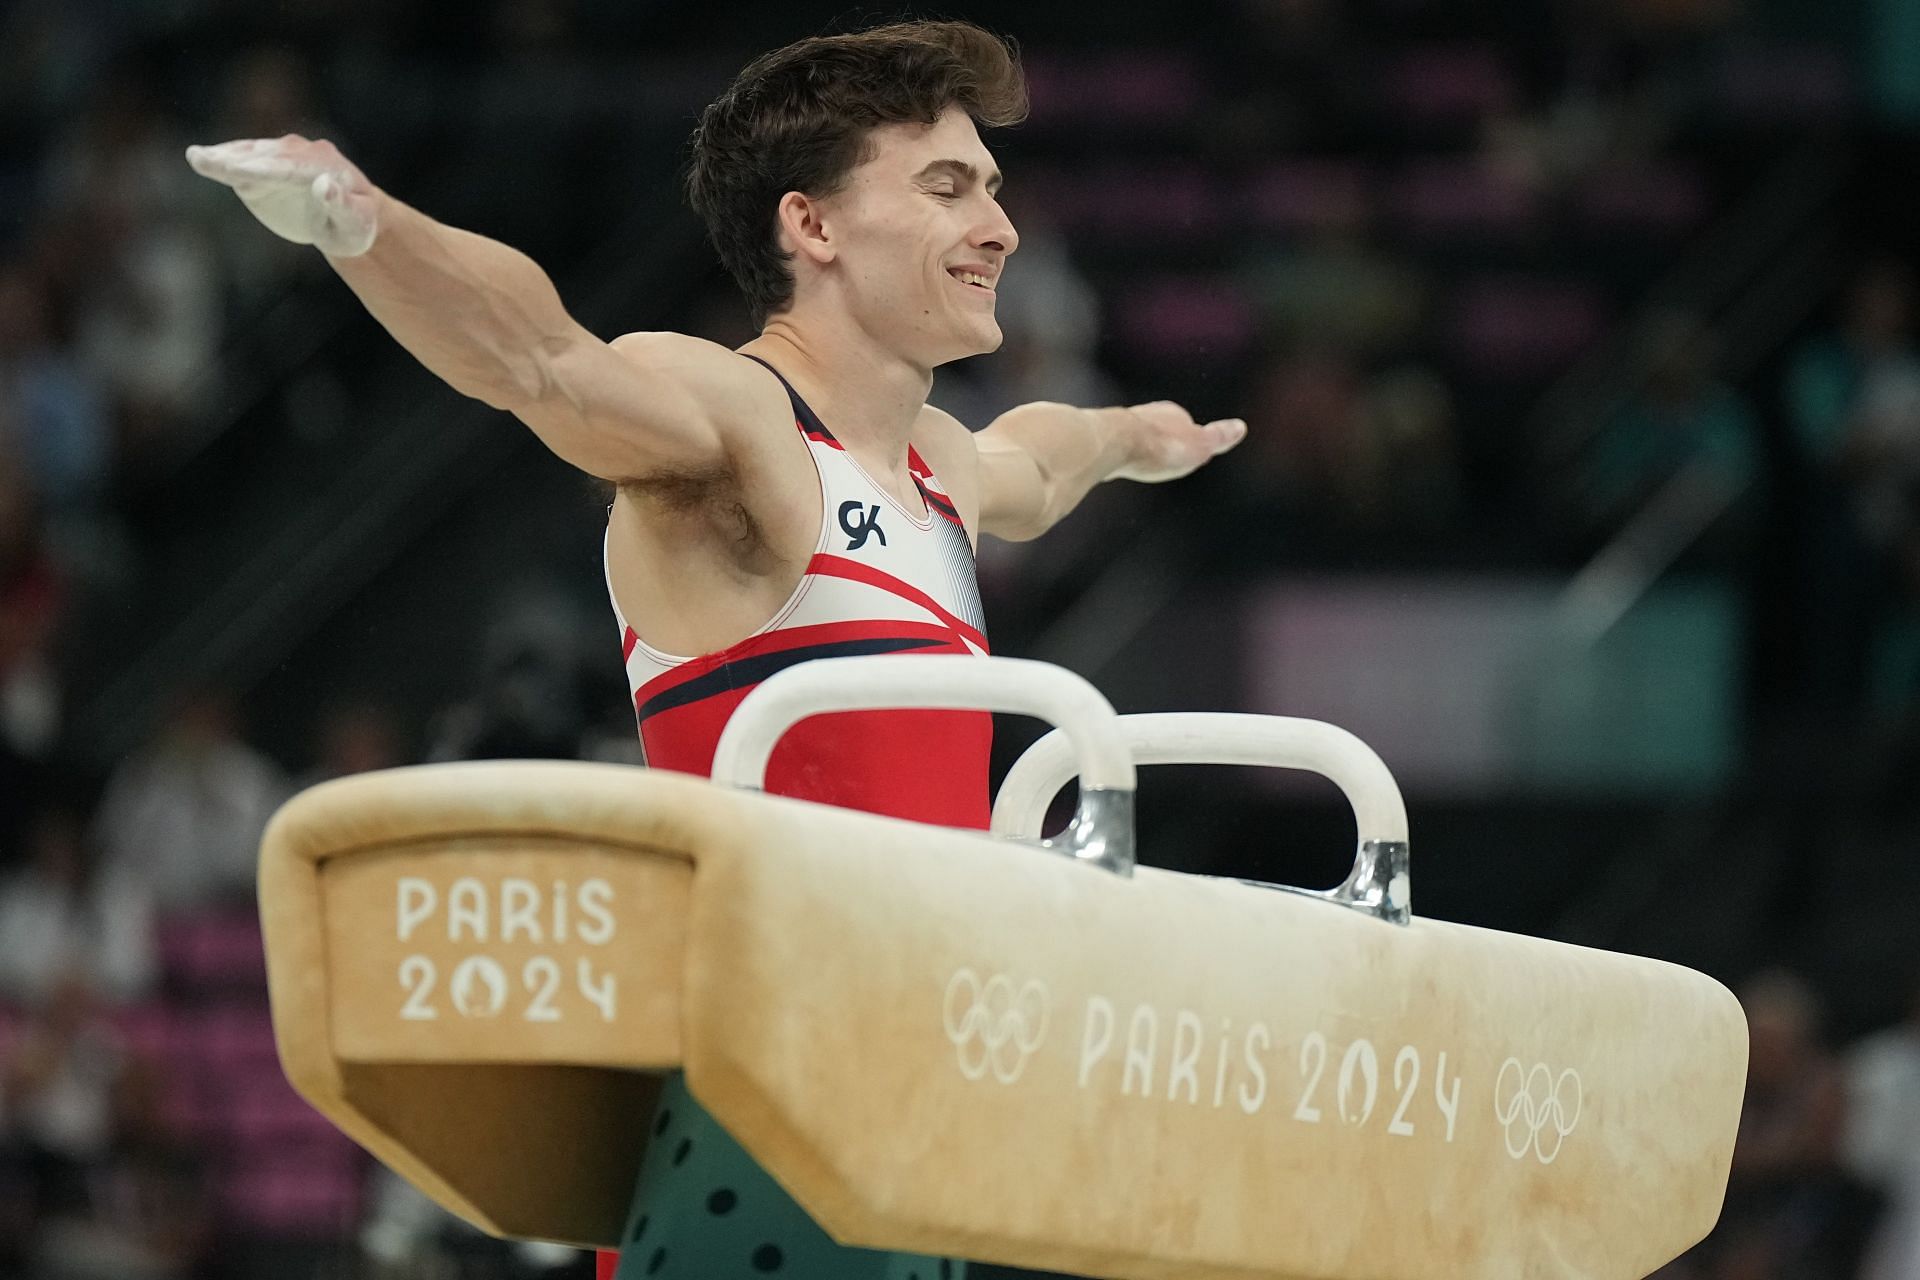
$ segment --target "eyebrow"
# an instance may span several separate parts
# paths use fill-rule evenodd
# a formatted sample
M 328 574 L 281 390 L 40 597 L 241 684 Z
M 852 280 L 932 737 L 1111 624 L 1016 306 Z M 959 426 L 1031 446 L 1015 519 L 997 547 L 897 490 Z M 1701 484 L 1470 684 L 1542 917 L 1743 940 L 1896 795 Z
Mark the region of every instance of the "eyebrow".
M 944 175 L 969 183 L 978 181 L 979 171 L 973 164 L 957 159 L 940 159 L 929 163 L 915 175 L 915 181 L 924 181 Z M 997 193 L 1002 184 L 1002 174 L 997 169 L 987 177 L 985 186 L 989 194 Z

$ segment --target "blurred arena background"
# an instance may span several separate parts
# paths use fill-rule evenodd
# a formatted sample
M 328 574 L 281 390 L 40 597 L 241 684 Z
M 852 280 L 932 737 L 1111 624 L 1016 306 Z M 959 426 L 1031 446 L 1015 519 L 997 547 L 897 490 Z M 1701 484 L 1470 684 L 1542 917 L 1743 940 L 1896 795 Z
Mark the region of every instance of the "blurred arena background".
M 1069 665 L 1126 710 L 1237 709 L 1325 717 L 1366 737 L 1409 793 L 1421 913 L 1677 960 L 1733 984 L 1753 1019 L 1754 1069 L 1726 1217 L 1710 1241 L 1662 1274 L 1687 1280 L 1920 1278 L 1920 369 L 1913 309 L 1920 128 L 1920 0 L 1112 0 L 944 7 L 1018 38 L 1032 79 L 1032 121 L 990 138 L 1023 243 L 1000 294 L 1006 349 L 941 373 L 935 400 L 976 426 L 1017 401 L 1182 399 L 1201 417 L 1245 415 L 1252 435 L 1238 452 L 1174 487 L 1109 486 L 1044 542 L 981 549 L 995 650 Z M 660 0 L 16 0 L 0 6 L 0 1274 L 27 1277 L 519 1277 L 585 1274 L 581 1254 L 504 1246 L 466 1231 L 379 1170 L 290 1093 L 274 1059 L 251 882 L 260 826 L 291 790 L 328 776 L 410 762 L 509 755 L 633 759 L 633 724 L 599 566 L 604 497 L 511 421 L 440 386 L 369 321 L 315 253 L 278 242 L 180 159 L 185 143 L 296 132 L 333 139 L 378 183 L 431 214 L 531 252 L 596 333 L 674 327 L 737 344 L 746 319 L 678 192 L 680 152 L 696 112 L 754 52 L 898 12 Z M 1233 771 L 1155 770 L 1143 779 L 1143 857 L 1179 869 L 1329 884 L 1351 860 L 1351 821 L 1330 786 Z M 1002 724 L 1002 765 L 1038 730 Z

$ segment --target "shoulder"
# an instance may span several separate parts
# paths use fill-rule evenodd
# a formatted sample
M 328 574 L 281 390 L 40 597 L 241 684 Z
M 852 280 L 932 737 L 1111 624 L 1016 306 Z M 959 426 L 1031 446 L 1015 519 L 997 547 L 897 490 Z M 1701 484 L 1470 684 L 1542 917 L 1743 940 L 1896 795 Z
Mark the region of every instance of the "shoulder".
M 784 426 L 788 420 L 786 392 L 776 376 L 762 364 L 709 339 L 671 331 L 639 331 L 620 335 L 608 344 L 616 354 L 642 368 L 671 377 L 672 382 L 700 399 L 719 422 L 728 426 Z
M 738 353 L 710 340 L 687 334 L 670 331 L 634 331 L 614 338 L 609 345 L 624 356 L 646 364 L 660 358 L 693 363 L 709 363 L 716 367 L 744 359 Z
M 925 404 L 916 419 L 912 433 L 912 443 L 955 505 L 970 536 L 977 525 L 980 499 L 979 460 L 976 442 L 972 431 L 949 413 Z
M 953 497 L 960 502 L 964 514 L 975 502 L 979 465 L 978 449 L 974 433 L 951 414 L 930 405 L 923 405 L 913 427 L 911 443 Z
M 957 467 L 971 470 L 976 464 L 977 451 L 972 431 L 950 414 L 929 404 L 922 407 L 912 429 L 912 443 L 935 472 L 940 472 L 944 461 L 950 468 Z

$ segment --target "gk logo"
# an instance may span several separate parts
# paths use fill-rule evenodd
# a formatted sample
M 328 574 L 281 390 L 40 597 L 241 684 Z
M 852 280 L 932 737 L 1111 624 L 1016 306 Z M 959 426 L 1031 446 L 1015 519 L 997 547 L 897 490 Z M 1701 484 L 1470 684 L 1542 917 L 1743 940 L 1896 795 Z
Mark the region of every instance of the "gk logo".
M 849 500 L 840 506 L 838 516 L 840 526 L 849 539 L 848 550 L 856 551 L 862 548 L 870 536 L 877 536 L 882 546 L 887 545 L 885 533 L 878 523 L 880 508 L 878 504 L 871 505 L 863 512 L 861 503 L 856 500 Z

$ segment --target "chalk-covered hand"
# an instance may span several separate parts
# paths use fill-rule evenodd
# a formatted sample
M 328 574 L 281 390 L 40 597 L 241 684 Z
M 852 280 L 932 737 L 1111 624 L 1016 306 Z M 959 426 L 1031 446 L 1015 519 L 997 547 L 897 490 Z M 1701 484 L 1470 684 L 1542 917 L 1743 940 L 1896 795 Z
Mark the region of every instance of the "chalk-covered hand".
M 274 233 L 297 244 L 311 244 L 333 258 L 363 255 L 372 245 L 377 233 L 378 190 L 329 142 L 291 134 L 275 139 L 238 140 L 211 146 L 189 146 L 185 158 L 197 173 L 231 187 L 254 216 Z
M 1161 401 L 1127 407 L 1116 412 L 1126 429 L 1127 457 L 1120 467 L 1111 473 L 1112 477 L 1154 483 L 1183 477 L 1241 442 L 1248 430 L 1243 419 L 1226 419 L 1198 424 L 1185 408 L 1172 402 Z

